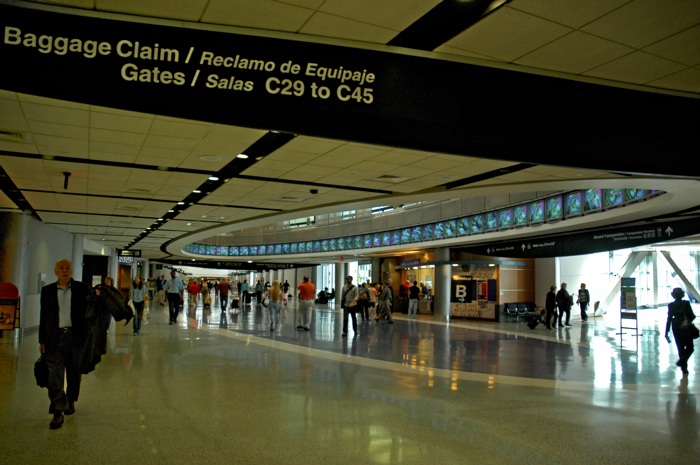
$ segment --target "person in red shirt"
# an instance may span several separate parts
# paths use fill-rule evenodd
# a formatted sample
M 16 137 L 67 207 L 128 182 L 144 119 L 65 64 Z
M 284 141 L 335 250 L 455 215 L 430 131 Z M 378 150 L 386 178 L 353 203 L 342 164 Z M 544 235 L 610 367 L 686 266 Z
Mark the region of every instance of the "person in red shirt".
M 224 276 L 221 281 L 217 286 L 217 288 L 220 298 L 221 308 L 222 312 L 226 311 L 229 292 L 231 285 Z
M 308 331 L 310 328 L 310 323 L 312 318 L 314 299 L 316 289 L 314 285 L 309 282 L 309 277 L 304 275 L 303 282 L 299 281 L 297 288 L 300 292 L 299 299 L 300 297 L 299 309 L 297 315 L 297 329 L 303 329 Z M 304 316 L 306 316 L 306 322 L 304 326 Z
M 190 297 L 190 308 L 194 310 L 196 308 L 197 304 L 197 298 L 200 291 L 200 289 L 197 283 L 196 284 L 196 280 L 192 280 L 190 284 L 187 289 Z

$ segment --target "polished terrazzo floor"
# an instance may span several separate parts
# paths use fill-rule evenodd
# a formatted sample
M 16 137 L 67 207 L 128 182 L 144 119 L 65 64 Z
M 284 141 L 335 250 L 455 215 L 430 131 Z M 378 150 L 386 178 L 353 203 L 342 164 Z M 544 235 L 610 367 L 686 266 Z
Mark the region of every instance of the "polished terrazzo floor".
M 21 340 L 0 339 L 0 463 L 269 463 L 380 464 L 384 463 L 573 464 L 687 464 L 699 462 L 697 395 L 700 390 L 700 363 L 694 355 L 689 377 L 683 378 L 675 365 L 675 347 L 663 340 L 664 309 L 642 311 L 639 317 L 644 336 L 619 335 L 619 318 L 612 314 L 590 319 L 588 326 L 573 318 L 571 328 L 548 331 L 541 325 L 533 331 L 510 317 L 499 323 L 458 321 L 443 325 L 421 315 L 415 322 L 398 314 L 394 323 L 358 322 L 358 333 L 342 339 L 342 314 L 318 305 L 310 332 L 295 330 L 295 306 L 282 313 L 276 331 L 270 331 L 267 311 L 257 306 L 222 315 L 216 302 L 211 312 L 198 307 L 191 318 L 180 317 L 178 325 L 167 325 L 167 311 L 156 305 L 139 336 L 132 336 L 130 327 L 111 325 L 108 352 L 95 372 L 85 376 L 76 413 L 58 430 L 49 430 L 47 391 L 35 385 L 32 369 L 38 354 L 37 333 L 28 333 Z

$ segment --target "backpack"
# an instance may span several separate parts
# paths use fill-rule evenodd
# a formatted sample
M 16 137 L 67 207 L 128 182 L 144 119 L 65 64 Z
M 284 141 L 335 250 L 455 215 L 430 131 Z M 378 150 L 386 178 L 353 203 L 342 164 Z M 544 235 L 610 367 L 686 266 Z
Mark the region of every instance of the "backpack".
M 368 300 L 368 289 L 367 289 L 364 287 L 360 287 L 359 290 L 359 300 Z

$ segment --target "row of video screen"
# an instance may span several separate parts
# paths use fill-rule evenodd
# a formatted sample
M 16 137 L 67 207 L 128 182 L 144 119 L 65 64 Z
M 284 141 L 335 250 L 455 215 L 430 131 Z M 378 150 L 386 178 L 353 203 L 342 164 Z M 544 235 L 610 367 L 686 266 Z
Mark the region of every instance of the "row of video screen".
M 555 222 L 626 205 L 660 194 L 658 190 L 630 189 L 587 189 L 554 196 L 549 198 L 498 210 L 435 223 L 382 232 L 321 240 L 278 244 L 239 246 L 209 245 L 193 243 L 189 244 L 184 248 L 184 252 L 203 255 L 226 256 L 256 256 L 297 254 L 321 252 L 330 252 L 398 245 L 437 240 Z

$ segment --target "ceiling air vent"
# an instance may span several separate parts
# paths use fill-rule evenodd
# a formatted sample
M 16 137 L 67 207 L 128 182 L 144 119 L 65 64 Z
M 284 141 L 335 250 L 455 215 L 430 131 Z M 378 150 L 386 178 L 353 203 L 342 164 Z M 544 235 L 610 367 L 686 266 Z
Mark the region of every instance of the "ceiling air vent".
M 119 210 L 134 211 L 141 211 L 141 208 L 136 207 L 127 205 L 117 205 L 117 207 L 115 207 Z
M 411 178 L 389 175 L 384 175 L 374 178 L 375 181 L 383 182 L 398 183 L 399 183 L 407 180 Z
M 282 196 L 272 199 L 275 201 L 290 202 L 294 203 L 296 202 L 300 202 L 304 199 L 301 198 L 288 196 Z
M 3 130 L 0 130 L 0 140 L 5 141 L 18 142 L 22 143 L 26 142 L 25 136 L 23 133 L 19 132 Z
M 152 192 L 150 189 L 136 188 L 130 188 L 125 191 L 128 192 L 138 194 L 152 194 Z

